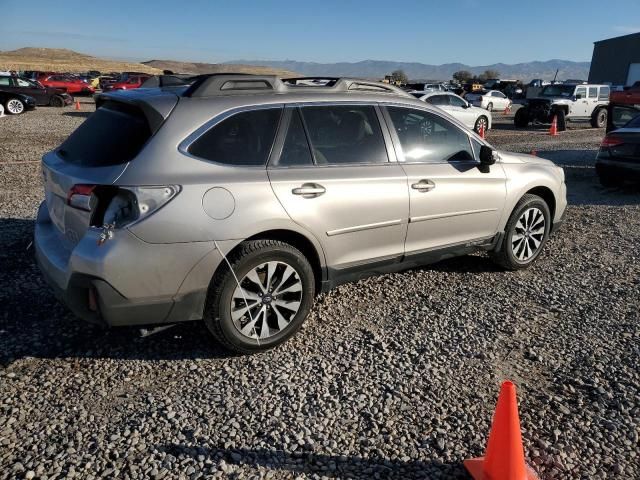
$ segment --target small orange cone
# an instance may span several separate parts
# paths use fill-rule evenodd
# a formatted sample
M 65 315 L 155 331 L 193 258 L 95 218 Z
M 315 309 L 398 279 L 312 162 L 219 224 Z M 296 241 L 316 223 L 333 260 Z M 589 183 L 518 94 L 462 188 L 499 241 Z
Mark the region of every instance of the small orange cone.
M 508 114 L 511 112 L 511 105 L 507 105 L 504 110 L 503 114 L 507 115 Z
M 557 115 L 554 115 L 549 132 L 549 135 L 554 136 L 560 135 L 558 134 L 557 121 Z
M 465 460 L 464 465 L 474 480 L 540 480 L 537 475 L 525 462 L 517 404 L 515 385 L 511 381 L 506 381 L 502 384 L 484 457 Z
M 80 110 L 80 102 L 76 100 L 75 105 L 75 110 Z
M 485 129 L 484 125 L 481 125 L 480 127 L 479 136 L 483 139 L 485 139 Z

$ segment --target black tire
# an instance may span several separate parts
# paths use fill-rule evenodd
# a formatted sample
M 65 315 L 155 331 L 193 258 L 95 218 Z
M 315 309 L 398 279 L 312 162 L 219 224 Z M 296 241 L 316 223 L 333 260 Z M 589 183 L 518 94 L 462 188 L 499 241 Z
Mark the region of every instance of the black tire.
M 312 307 L 315 291 L 315 277 L 310 263 L 298 249 L 286 243 L 274 240 L 255 240 L 243 242 L 228 259 L 232 267 L 235 277 L 224 261 L 212 279 L 207 298 L 204 315 L 205 324 L 214 337 L 227 349 L 241 353 L 252 353 L 267 350 L 284 342 L 298 331 Z M 302 284 L 299 310 L 291 318 L 286 327 L 266 339 L 255 339 L 243 334 L 234 323 L 231 314 L 233 295 L 238 285 L 236 277 L 241 283 L 250 271 L 267 262 L 282 262 L 294 269 Z M 270 312 L 276 308 L 269 305 L 270 325 L 272 324 L 275 313 Z M 252 333 L 257 336 L 257 322 L 254 322 Z M 255 305 L 265 305 L 264 300 Z
M 548 239 L 552 220 L 549 208 L 545 201 L 541 197 L 531 194 L 525 194 L 516 205 L 506 225 L 503 239 L 497 250 L 490 254 L 495 263 L 508 270 L 516 270 L 529 267 L 538 257 L 542 251 Z M 530 257 L 523 260 L 519 258 L 516 253 L 520 251 L 518 247 L 526 248 L 523 243 L 514 244 L 513 236 L 517 233 L 515 229 L 522 230 L 519 226 L 519 222 L 524 214 L 531 209 L 541 212 L 544 219 L 544 231 L 539 244 L 532 253 Z M 529 248 L 535 246 L 533 238 L 522 238 Z M 535 227 L 537 219 L 532 226 Z
M 64 101 L 62 97 L 55 95 L 51 97 L 50 102 L 50 106 L 60 108 L 65 106 Z
M 474 131 L 479 134 L 480 132 L 480 128 L 484 122 L 485 134 L 489 128 L 488 119 L 486 116 L 480 115 L 482 116 L 479 116 L 475 123 L 474 127 Z
M 591 120 L 591 126 L 594 128 L 602 128 L 606 127 L 607 123 L 607 118 L 608 114 L 606 108 L 598 108 L 593 112 Z
M 16 115 L 22 114 L 26 110 L 24 103 L 18 98 L 9 98 L 5 104 L 5 112 L 9 114 Z
M 514 118 L 514 125 L 519 128 L 526 128 L 528 125 L 530 120 L 529 117 L 529 112 L 524 106 L 516 111 Z
M 493 110 L 493 103 L 491 102 L 489 103 L 488 104 L 486 110 L 490 112 Z
M 557 117 L 557 128 L 559 132 L 567 131 L 566 130 L 566 118 L 565 111 L 563 110 L 558 110 L 554 113 Z
M 621 182 L 618 178 L 608 173 L 599 172 L 598 175 L 599 181 L 602 186 L 606 188 L 611 188 L 619 186 Z

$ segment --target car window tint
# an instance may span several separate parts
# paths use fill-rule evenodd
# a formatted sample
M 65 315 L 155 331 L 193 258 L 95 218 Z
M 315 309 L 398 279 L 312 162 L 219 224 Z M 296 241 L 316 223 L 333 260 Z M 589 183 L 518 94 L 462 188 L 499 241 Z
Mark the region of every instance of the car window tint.
M 313 165 L 313 161 L 310 149 L 298 109 L 293 110 L 281 154 L 276 164 L 278 166 L 309 166 Z
M 589 98 L 597 98 L 598 96 L 598 88 L 596 87 L 589 87 L 588 94 Z
M 424 162 L 439 163 L 449 161 L 465 161 L 474 159 L 468 135 L 450 122 L 437 115 L 424 111 L 399 107 L 388 107 L 388 111 L 399 139 L 403 156 L 405 162 Z
M 466 102 L 461 98 L 455 95 L 449 95 L 449 100 L 451 105 L 457 107 L 462 107 L 466 106 Z
M 0 86 L 11 86 L 11 78 L 7 76 L 0 76 Z
M 121 164 L 128 162 L 136 157 L 152 134 L 147 120 L 143 112 L 138 108 L 133 106 L 115 102 L 107 102 L 85 120 L 65 141 L 58 150 L 59 156 L 69 163 L 90 167 L 97 167 Z
M 586 89 L 585 87 L 581 87 L 576 90 L 576 96 L 580 95 L 582 98 L 586 98 Z
M 370 106 L 350 105 L 306 107 L 301 109 L 303 119 L 306 125 L 316 164 L 321 165 L 325 164 L 332 165 L 363 163 L 384 163 L 388 161 L 387 154 L 381 130 L 374 107 Z
M 219 163 L 240 166 L 256 166 L 265 165 L 271 150 L 282 109 L 277 108 L 248 111 L 237 113 L 217 124 L 202 135 L 188 147 L 188 152 L 192 155 Z
M 434 95 L 429 97 L 425 100 L 432 105 L 440 106 L 449 105 L 449 103 L 448 99 L 446 95 Z
M 607 85 L 606 87 L 600 87 L 599 92 L 599 100 L 602 101 L 609 101 L 610 89 Z

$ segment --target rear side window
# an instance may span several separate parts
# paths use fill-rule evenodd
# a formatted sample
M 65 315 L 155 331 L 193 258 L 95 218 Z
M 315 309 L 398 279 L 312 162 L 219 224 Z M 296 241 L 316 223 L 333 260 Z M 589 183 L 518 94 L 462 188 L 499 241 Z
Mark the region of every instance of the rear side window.
M 152 134 L 147 120 L 141 110 L 135 107 L 114 102 L 107 102 L 86 119 L 58 149 L 59 156 L 69 163 L 90 167 L 97 167 L 123 164 L 133 159 L 140 151 Z
M 304 123 L 305 122 L 316 165 L 367 164 L 387 163 L 388 159 L 385 145 L 380 126 L 374 107 L 357 105 L 305 107 L 301 109 Z
M 238 166 L 258 166 L 265 165 L 270 154 L 281 114 L 282 108 L 256 110 L 237 113 L 219 123 L 203 134 L 189 146 L 188 151 L 191 155 L 222 164 Z
M 313 161 L 310 148 L 307 139 L 298 109 L 293 109 L 290 121 L 281 154 L 275 166 L 289 167 L 294 166 L 309 166 L 313 165 Z
M 431 104 L 436 106 L 440 106 L 449 105 L 448 95 L 434 95 L 432 96 L 427 98 L 426 101 L 427 102 Z
M 432 113 L 420 110 L 398 107 L 388 107 L 388 111 L 399 140 L 405 162 L 418 162 L 441 163 L 451 161 L 474 161 L 474 156 L 468 135 L 455 125 L 441 117 Z
M 598 88 L 596 87 L 589 87 L 588 92 L 589 99 L 590 98 L 597 98 L 598 96 Z
M 599 101 L 609 101 L 610 89 L 607 85 L 606 87 L 600 87 L 599 94 Z

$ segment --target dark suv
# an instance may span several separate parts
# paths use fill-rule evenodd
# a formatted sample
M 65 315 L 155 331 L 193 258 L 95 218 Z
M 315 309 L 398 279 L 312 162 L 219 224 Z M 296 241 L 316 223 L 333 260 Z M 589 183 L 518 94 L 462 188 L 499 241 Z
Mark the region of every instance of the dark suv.
M 11 93 L 18 93 L 29 96 L 34 98 L 37 106 L 45 106 L 47 105 L 59 107 L 63 107 L 72 103 L 73 99 L 69 94 L 57 89 L 43 86 L 39 82 L 20 77 L 1 76 L 0 79 L 0 90 Z

